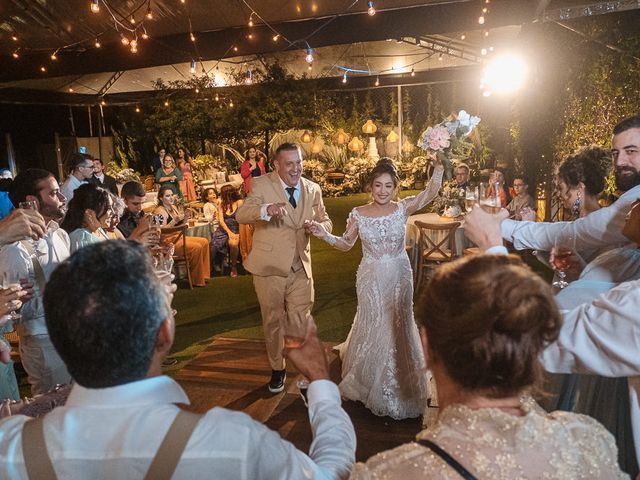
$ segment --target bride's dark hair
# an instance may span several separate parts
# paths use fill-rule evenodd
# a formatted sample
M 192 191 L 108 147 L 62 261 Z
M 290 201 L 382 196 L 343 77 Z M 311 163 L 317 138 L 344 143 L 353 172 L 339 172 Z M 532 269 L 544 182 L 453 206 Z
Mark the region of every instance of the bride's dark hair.
M 400 182 L 400 180 L 393 160 L 387 157 L 382 157 L 377 163 L 370 174 L 369 179 L 367 183 L 368 190 L 370 191 L 372 187 L 374 181 L 379 177 L 384 174 L 389 174 L 393 182 L 395 188 L 397 188 Z

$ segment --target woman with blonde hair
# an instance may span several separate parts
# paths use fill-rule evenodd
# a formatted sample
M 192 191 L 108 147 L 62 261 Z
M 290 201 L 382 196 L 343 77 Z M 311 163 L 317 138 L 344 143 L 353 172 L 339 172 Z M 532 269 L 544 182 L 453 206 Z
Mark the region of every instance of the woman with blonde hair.
M 425 357 L 436 381 L 440 412 L 436 423 L 418 434 L 416 441 L 376 455 L 354 469 L 351 479 L 401 479 L 436 478 L 440 479 L 549 478 L 562 479 L 577 478 L 628 479 L 617 464 L 617 450 L 611 434 L 591 417 L 564 412 L 545 413 L 530 396 L 541 377 L 540 352 L 558 337 L 562 321 L 550 287 L 514 256 L 478 255 L 441 266 L 435 273 L 416 306 Z

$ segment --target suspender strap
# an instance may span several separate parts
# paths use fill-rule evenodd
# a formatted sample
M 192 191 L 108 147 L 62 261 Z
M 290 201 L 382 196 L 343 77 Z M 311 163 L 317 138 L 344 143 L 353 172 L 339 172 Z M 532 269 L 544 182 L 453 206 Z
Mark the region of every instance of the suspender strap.
M 443 449 L 432 441 L 425 439 L 421 439 L 416 442 L 430 449 L 439 456 L 465 480 L 477 480 L 477 478 L 472 474 L 463 466 L 455 459 Z
M 201 416 L 181 409 L 169 429 L 162 442 L 145 476 L 145 480 L 170 480 L 179 462 L 183 452 Z
M 23 426 L 22 437 L 22 447 L 24 460 L 28 478 L 31 480 L 56 480 L 56 475 L 49 455 L 46 446 L 43 429 L 43 417 L 26 421 Z

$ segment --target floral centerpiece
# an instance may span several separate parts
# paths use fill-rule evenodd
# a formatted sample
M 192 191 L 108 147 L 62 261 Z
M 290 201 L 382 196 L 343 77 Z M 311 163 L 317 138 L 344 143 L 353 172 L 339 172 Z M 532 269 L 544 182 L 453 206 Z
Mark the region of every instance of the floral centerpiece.
M 425 151 L 428 158 L 442 162 L 445 168 L 445 176 L 446 180 L 443 184 L 440 196 L 434 200 L 433 205 L 435 210 L 442 215 L 453 218 L 461 215 L 464 210 L 464 190 L 456 187 L 455 181 L 451 180 L 453 167 L 461 161 L 473 155 L 474 145 L 468 138 L 480 121 L 480 117 L 472 116 L 462 109 L 459 113 L 432 127 L 428 127 L 422 134 L 418 142 L 418 146 Z
M 108 163 L 106 170 L 107 174 L 115 178 L 116 182 L 119 184 L 123 184 L 132 181 L 141 182 L 140 174 L 131 168 L 120 168 L 116 162 L 113 161 Z

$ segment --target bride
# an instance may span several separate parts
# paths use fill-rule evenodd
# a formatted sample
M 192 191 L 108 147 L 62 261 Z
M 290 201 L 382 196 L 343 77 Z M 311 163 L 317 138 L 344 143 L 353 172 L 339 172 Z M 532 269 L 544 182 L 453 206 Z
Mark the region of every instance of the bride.
M 351 400 L 360 401 L 376 415 L 398 419 L 418 417 L 423 414 L 427 400 L 427 378 L 424 370 L 418 366 L 425 365 L 418 332 L 413 315 L 413 294 L 412 271 L 405 247 L 405 228 L 408 216 L 425 206 L 436 197 L 442 181 L 443 165 L 437 165 L 429 184 L 419 195 L 394 202 L 400 181 L 393 162 L 383 157 L 377 164 L 371 173 L 369 185 L 372 195 L 372 203 L 352 209 L 348 219 L 345 233 L 340 237 L 329 234 L 320 223 L 312 222 L 309 226 L 311 233 L 343 252 L 352 248 L 359 236 L 362 243 L 363 257 L 357 272 L 356 282 L 358 305 L 352 328 L 345 342 L 337 347 L 342 361 L 342 380 L 339 386 L 342 396 Z

